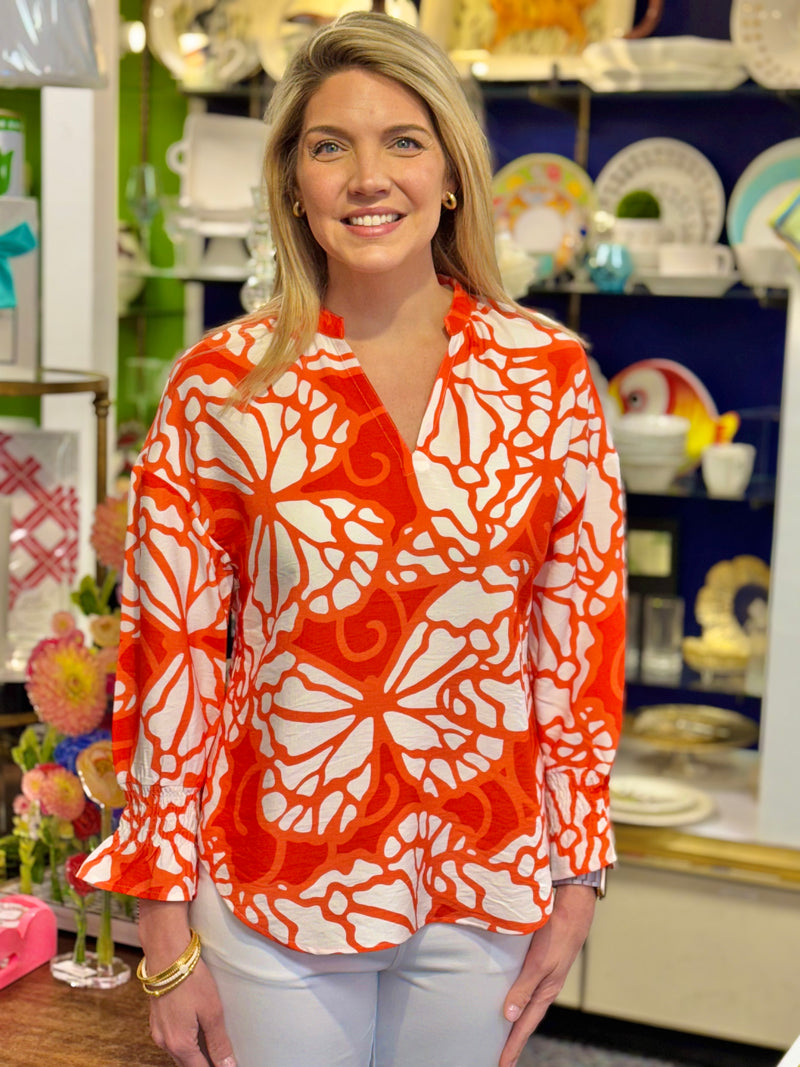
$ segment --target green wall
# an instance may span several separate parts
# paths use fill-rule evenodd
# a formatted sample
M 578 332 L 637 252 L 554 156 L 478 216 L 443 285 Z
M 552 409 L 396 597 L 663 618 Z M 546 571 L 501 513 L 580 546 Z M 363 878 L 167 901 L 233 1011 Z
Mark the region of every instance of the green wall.
M 140 55 L 127 55 L 120 60 L 119 110 L 119 218 L 135 223 L 125 201 L 124 189 L 127 176 L 133 164 L 149 160 L 156 166 L 163 194 L 177 194 L 180 179 L 165 166 L 166 147 L 181 137 L 187 108 L 185 98 L 179 93 L 169 72 L 147 51 Z M 118 387 L 116 419 L 119 425 L 137 417 L 145 423 L 152 417 L 155 402 L 154 383 L 159 379 L 158 368 L 147 373 L 151 395 L 146 395 L 144 376 L 136 364 L 142 360 L 170 363 L 183 346 L 183 284 L 172 279 L 148 279 L 143 291 L 119 321 L 118 346 Z M 39 89 L 0 89 L 0 108 L 21 113 L 26 125 L 27 195 L 41 197 L 41 101 Z M 163 232 L 160 215 L 153 226 L 152 259 L 157 267 L 168 267 L 173 263 L 171 243 Z M 24 415 L 38 419 L 39 403 L 35 398 L 0 398 L 0 415 Z M 143 0 L 121 0 L 121 18 L 128 20 L 142 19 Z
M 26 167 L 26 195 L 40 197 L 41 154 L 40 149 L 41 110 L 39 90 L 34 89 L 0 89 L 0 110 L 9 110 L 21 115 L 25 123 Z M 40 405 L 38 398 L 0 398 L 0 416 L 21 416 L 38 420 Z
M 141 161 L 155 165 L 163 194 L 176 194 L 179 190 L 179 178 L 166 167 L 165 154 L 169 145 L 181 137 L 187 109 L 186 100 L 177 90 L 171 74 L 147 51 L 140 55 L 126 55 L 120 62 L 119 117 L 119 218 L 136 224 L 125 202 L 125 183 L 131 167 Z M 152 416 L 156 398 L 153 382 L 159 380 L 158 367 L 141 369 L 140 360 L 170 363 L 183 347 L 183 285 L 176 280 L 151 278 L 119 323 L 117 419 L 119 424 L 136 419 L 147 423 Z M 152 260 L 156 267 L 170 267 L 173 261 L 171 241 L 164 235 L 160 215 L 154 222 L 152 238 Z M 130 20 L 142 18 L 142 0 L 122 0 L 121 17 Z

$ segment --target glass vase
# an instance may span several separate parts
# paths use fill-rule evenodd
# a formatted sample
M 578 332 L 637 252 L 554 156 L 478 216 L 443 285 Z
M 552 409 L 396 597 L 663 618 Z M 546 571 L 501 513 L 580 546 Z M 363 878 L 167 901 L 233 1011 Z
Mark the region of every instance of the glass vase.
M 112 931 L 112 892 L 101 889 L 101 908 L 95 948 L 93 952 L 86 950 L 86 900 L 70 889 L 68 893 L 75 906 L 76 940 L 73 952 L 60 955 L 51 960 L 50 969 L 54 977 L 75 987 L 109 989 L 129 981 L 131 971 L 129 965 L 115 955 Z M 104 840 L 111 834 L 111 809 L 101 805 L 101 834 Z
M 50 962 L 51 973 L 57 979 L 77 988 L 109 989 L 125 983 L 130 979 L 130 967 L 115 955 L 111 929 L 111 892 L 102 891 L 100 925 L 94 952 L 86 948 L 87 923 L 86 906 L 82 899 L 75 909 L 76 937 L 73 951 L 56 956 Z

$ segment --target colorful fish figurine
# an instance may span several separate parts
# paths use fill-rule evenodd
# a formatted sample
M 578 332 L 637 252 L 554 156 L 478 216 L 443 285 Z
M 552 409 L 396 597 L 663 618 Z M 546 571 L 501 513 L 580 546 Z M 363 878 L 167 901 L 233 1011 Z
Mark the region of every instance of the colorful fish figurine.
M 693 373 L 680 363 L 666 359 L 651 358 L 634 363 L 617 373 L 609 383 L 609 392 L 622 413 L 641 412 L 652 414 L 672 414 L 687 418 L 691 423 L 687 441 L 688 470 L 696 467 L 706 446 L 712 443 L 722 443 L 732 440 L 740 425 L 739 415 L 734 411 L 720 415 L 706 387 Z

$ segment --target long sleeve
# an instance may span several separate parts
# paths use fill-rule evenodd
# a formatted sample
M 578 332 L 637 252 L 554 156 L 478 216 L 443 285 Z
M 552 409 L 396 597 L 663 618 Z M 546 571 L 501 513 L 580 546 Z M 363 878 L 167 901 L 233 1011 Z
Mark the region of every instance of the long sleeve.
M 186 413 L 176 390 L 166 396 L 132 478 L 127 551 L 122 590 L 122 628 L 113 720 L 114 759 L 118 778 L 128 799 L 117 833 L 98 848 L 82 867 L 82 877 L 98 886 L 153 899 L 190 899 L 196 884 L 196 841 L 199 800 L 224 698 L 227 625 L 232 579 L 229 561 L 213 537 L 214 514 L 198 488 L 197 461 L 186 424 Z
M 547 556 L 537 575 L 530 642 L 534 709 L 545 769 L 545 802 L 550 841 L 550 866 L 553 879 L 561 879 L 606 866 L 615 860 L 613 838 L 609 817 L 609 775 L 619 735 L 624 685 L 624 513 L 617 458 L 613 450 L 583 354 L 560 398 L 559 418 L 564 420 L 564 473 Z

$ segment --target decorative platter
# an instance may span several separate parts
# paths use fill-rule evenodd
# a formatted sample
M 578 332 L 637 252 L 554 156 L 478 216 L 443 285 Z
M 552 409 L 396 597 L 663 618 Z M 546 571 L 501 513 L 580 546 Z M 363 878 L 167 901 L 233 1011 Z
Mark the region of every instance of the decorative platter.
M 667 778 L 641 775 L 612 775 L 610 788 L 611 816 L 613 822 L 652 826 L 679 826 L 701 821 L 714 812 L 714 803 L 708 794 L 695 788 Z
M 730 41 L 714 40 L 691 36 L 657 37 L 640 39 L 614 38 L 588 45 L 581 54 L 585 70 L 579 76 L 581 81 L 597 92 L 674 90 L 678 91 L 731 90 L 749 77 L 739 54 Z
M 677 361 L 659 358 L 648 358 L 634 363 L 620 370 L 609 382 L 609 393 L 623 414 L 633 412 L 677 415 L 690 419 L 690 429 L 686 445 L 687 457 L 686 471 L 698 467 L 704 447 L 713 442 L 731 441 L 740 426 L 740 416 L 732 411 L 720 414 L 707 388 L 694 372 Z
M 547 253 L 554 254 L 556 271 L 572 264 L 580 249 L 597 207 L 592 179 L 580 166 L 562 155 L 534 153 L 516 158 L 496 173 L 492 182 L 496 231 L 508 231 L 517 245 L 529 252 L 539 254 Z
M 647 190 L 657 198 L 661 207 L 663 221 L 673 242 L 700 243 L 715 243 L 720 235 L 725 217 L 725 195 L 721 180 L 715 168 L 701 152 L 688 143 L 672 138 L 646 138 L 626 146 L 606 163 L 595 182 L 595 188 L 599 207 L 613 216 L 622 197 L 634 190 Z
M 797 188 L 800 183 L 800 138 L 793 138 L 775 144 L 755 157 L 742 173 L 736 183 L 730 197 L 727 214 L 727 230 L 728 240 L 731 245 L 745 244 L 758 245 L 784 246 L 768 222 L 781 205 Z
M 731 39 L 740 52 L 747 69 L 754 80 L 768 88 L 777 89 L 791 89 L 800 87 L 800 0 L 733 0 L 730 18 Z
M 723 748 L 747 747 L 757 740 L 759 731 L 756 723 L 738 712 L 706 705 L 684 704 L 667 704 L 644 707 L 625 717 L 623 728 L 626 737 L 663 751 L 676 752 L 680 751 L 696 753 Z

